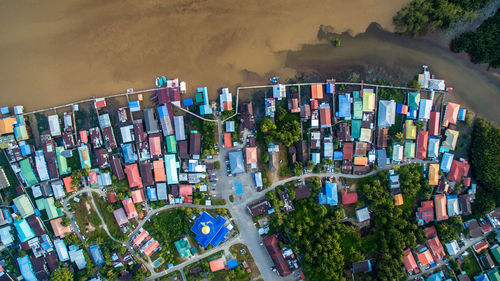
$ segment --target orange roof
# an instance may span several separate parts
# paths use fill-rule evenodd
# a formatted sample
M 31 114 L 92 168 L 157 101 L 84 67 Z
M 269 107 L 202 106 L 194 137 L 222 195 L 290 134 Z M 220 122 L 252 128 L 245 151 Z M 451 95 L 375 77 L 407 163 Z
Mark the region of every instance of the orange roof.
M 152 136 L 154 137 L 149 137 L 149 142 L 150 152 L 151 156 L 155 156 L 160 155 L 162 154 L 161 149 L 161 143 L 160 136 Z
M 74 191 L 73 188 L 72 180 L 71 176 L 69 176 L 64 178 L 63 179 L 64 185 L 67 193 L 70 193 Z
M 155 240 L 144 250 L 144 254 L 148 256 L 150 256 L 153 252 L 159 245 L 159 243 Z
M 166 181 L 166 176 L 165 172 L 164 163 L 162 159 L 154 161 L 153 160 L 153 164 L 155 181 L 158 182 Z
M 185 184 L 179 186 L 179 196 L 184 198 L 184 203 L 192 203 L 192 197 L 193 189 L 192 185 L 185 185 Z
M 97 185 L 98 184 L 98 180 L 96 171 L 92 170 L 93 171 L 89 171 L 88 176 L 89 180 L 89 184 L 93 185 Z
M 133 242 L 135 246 L 136 247 L 137 247 L 148 237 L 149 233 L 145 230 L 143 230 L 133 241 Z
M 133 202 L 131 198 L 127 198 L 121 201 L 127 214 L 128 219 L 130 219 L 138 216 L 138 215 Z
M 447 210 L 447 202 L 446 195 L 444 194 L 438 194 L 434 197 L 436 212 L 436 220 L 439 221 L 446 220 L 448 219 Z
M 314 99 L 323 99 L 323 85 L 320 83 L 316 84 L 311 85 L 311 97 Z
M 368 157 L 355 157 L 354 160 L 354 165 L 368 165 Z
M 449 123 L 454 124 L 458 123 L 457 122 L 459 111 L 460 109 L 460 105 L 455 103 L 449 102 L 448 102 L 443 120 L 443 124 L 441 124 L 445 127 L 448 127 Z
M 0 135 L 7 134 L 15 132 L 14 131 L 13 125 L 17 123 L 17 122 L 16 118 L 12 117 L 9 117 L 9 118 L 0 119 Z
M 485 249 L 489 248 L 489 246 L 487 242 L 483 240 L 483 241 L 480 242 L 474 245 L 473 247 L 476 252 L 477 253 L 478 253 L 484 250 Z
M 209 263 L 211 271 L 213 272 L 221 270 L 225 268 L 224 263 L 222 259 L 223 258 L 216 260 L 212 261 Z
M 227 148 L 231 148 L 232 146 L 232 138 L 231 133 L 224 133 L 224 147 Z
M 423 267 L 424 266 L 434 261 L 429 250 L 428 248 L 425 252 L 421 253 L 418 254 L 418 258 Z
M 140 203 L 145 201 L 145 199 L 144 194 L 142 189 L 138 189 L 131 192 L 132 198 L 134 203 Z
M 127 175 L 127 177 L 129 185 L 130 188 L 135 187 L 141 188 L 143 187 L 141 178 L 139 174 L 139 170 L 137 164 L 130 164 L 125 167 L 124 171 Z
M 256 163 L 257 161 L 257 148 L 255 147 L 247 147 L 246 150 L 246 162 L 247 164 Z
M 232 110 L 232 101 L 224 101 L 223 103 L 223 107 L 224 111 L 227 111 Z
M 435 163 L 429 165 L 429 185 L 438 185 L 439 181 L 439 164 Z
M 54 235 L 60 238 L 64 238 L 66 233 L 70 233 L 71 231 L 69 226 L 64 227 L 61 223 L 62 222 L 62 218 L 58 218 L 50 221 L 52 229 L 53 229 Z
M 397 206 L 402 205 L 404 203 L 403 198 L 403 197 L 402 193 L 398 193 L 400 194 L 396 194 L 394 197 L 396 207 Z
M 88 141 L 88 135 L 86 130 L 83 130 L 79 132 L 80 137 L 80 141 L 83 143 L 87 143 Z
M 312 110 L 317 109 L 318 109 L 319 104 L 317 100 L 312 99 L 310 102 L 311 104 L 311 108 Z
M 442 259 L 446 255 L 444 251 L 444 249 L 438 237 L 437 236 L 427 241 L 427 245 L 430 249 L 433 257 L 435 261 Z
M 403 262 L 405 267 L 408 272 L 410 272 L 418 268 L 418 267 L 415 260 L 413 255 L 410 249 L 408 249 L 404 251 L 404 253 Z

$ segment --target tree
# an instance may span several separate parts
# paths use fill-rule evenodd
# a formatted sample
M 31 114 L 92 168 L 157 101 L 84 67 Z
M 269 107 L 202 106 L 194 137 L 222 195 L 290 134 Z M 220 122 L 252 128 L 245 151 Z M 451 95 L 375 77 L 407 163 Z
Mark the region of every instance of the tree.
M 61 225 L 65 227 L 69 226 L 71 222 L 70 221 L 67 217 L 63 217 L 61 221 Z
M 216 170 L 220 170 L 221 166 L 220 161 L 216 161 L 215 164 L 215 168 Z
M 73 274 L 68 268 L 64 267 L 61 267 L 57 269 L 51 274 L 50 279 L 54 281 L 73 281 Z
M 421 89 L 421 85 L 419 81 L 415 80 L 411 80 L 406 87 L 411 88 L 418 91 L 419 90 Z
M 260 129 L 262 132 L 266 134 L 276 130 L 276 126 L 272 121 L 272 120 L 268 118 L 264 118 L 261 123 L 260 125 Z
M 338 38 L 333 38 L 331 42 L 334 47 L 339 47 L 341 44 L 341 40 Z

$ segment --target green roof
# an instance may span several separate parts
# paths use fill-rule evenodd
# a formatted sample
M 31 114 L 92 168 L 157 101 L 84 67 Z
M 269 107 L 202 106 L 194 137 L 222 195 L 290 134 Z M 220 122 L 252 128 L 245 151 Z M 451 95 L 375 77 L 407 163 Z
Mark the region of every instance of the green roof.
M 360 120 L 352 120 L 351 123 L 352 126 L 351 131 L 351 137 L 354 138 L 359 139 L 361 132 L 361 127 L 362 121 Z
M 167 149 L 169 153 L 177 153 L 176 144 L 175 136 L 173 135 L 169 135 L 167 138 Z
M 353 119 L 362 119 L 363 107 L 363 101 L 360 97 L 359 91 L 355 91 L 354 93 L 353 91 Z
M 404 149 L 404 157 L 409 158 L 414 158 L 415 154 L 415 143 L 413 142 L 405 142 Z
M 53 197 L 49 197 L 49 198 L 44 199 L 45 210 L 47 213 L 48 218 L 51 220 L 59 217 L 62 216 L 62 212 L 60 208 L 56 208 L 55 203 L 55 201 Z
M 26 127 L 25 125 L 20 125 L 22 126 L 16 126 L 14 129 L 16 137 L 16 140 L 19 141 L 25 140 L 29 139 Z
M 496 244 L 490 248 L 490 250 L 495 259 L 496 259 L 497 263 L 500 263 L 500 246 L 499 248 L 498 244 Z
M 20 163 L 22 175 L 23 175 L 27 182 L 28 186 L 31 186 L 37 183 L 38 183 L 38 181 L 35 175 L 31 165 L 29 159 L 23 159 Z
M 174 244 L 181 258 L 188 258 L 192 256 L 190 249 L 190 245 L 188 239 L 186 238 L 184 238 L 174 242 Z
M 418 110 L 419 105 L 420 101 L 420 93 L 418 92 L 409 92 L 408 95 L 408 106 L 413 108 L 414 110 Z
M 35 213 L 33 207 L 27 197 L 26 194 L 23 194 L 23 195 L 16 197 L 13 201 L 20 214 L 22 218 L 25 218 Z
M 488 272 L 488 276 L 490 280 L 491 281 L 500 281 L 500 276 L 498 268 L 496 268 Z
M 59 170 L 60 175 L 63 175 L 71 173 L 71 169 L 69 168 L 67 164 L 67 159 L 60 153 L 65 149 L 62 147 L 56 147 L 56 154 L 57 162 Z

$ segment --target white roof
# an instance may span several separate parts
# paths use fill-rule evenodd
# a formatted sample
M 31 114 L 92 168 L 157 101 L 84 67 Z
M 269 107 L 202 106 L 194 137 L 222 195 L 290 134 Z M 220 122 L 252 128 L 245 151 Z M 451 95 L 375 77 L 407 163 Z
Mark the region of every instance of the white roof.
M 0 228 L 0 240 L 4 246 L 8 246 L 12 244 L 14 242 L 14 238 L 10 231 L 12 230 L 12 227 L 10 226 L 6 226 L 2 228 Z
M 166 200 L 168 199 L 167 192 L 167 187 L 166 183 L 158 183 L 156 187 L 157 189 L 157 196 L 158 200 Z
M 133 129 L 133 125 L 127 125 L 129 126 L 124 126 L 120 128 L 122 138 L 122 142 L 124 143 L 131 142 L 134 140 L 134 137 L 132 133 Z
M 63 186 L 63 182 L 60 180 L 55 181 L 51 182 L 51 186 L 54 194 L 55 199 L 59 199 L 64 197 L 65 195 L 64 187 Z
M 456 216 L 460 215 L 459 207 L 458 204 L 458 200 L 456 196 L 454 197 L 448 196 L 447 201 L 447 212 L 449 216 Z
M 42 196 L 43 195 L 41 189 L 39 185 L 36 185 L 31 187 L 34 199 L 35 198 L 37 198 Z
M 388 127 L 392 126 L 395 122 L 396 104 L 394 100 L 380 100 L 379 102 L 378 119 L 378 127 L 382 128 L 384 127 Z
M 227 121 L 226 124 L 226 132 L 234 132 L 235 130 L 235 121 Z
M 430 158 L 437 158 L 439 155 L 439 150 L 440 140 L 437 138 L 429 137 L 428 146 L 427 156 Z
M 273 85 L 273 98 L 277 98 L 280 99 L 286 97 L 286 89 L 285 85 L 279 84 L 275 84 L 277 85 Z
M 86 262 L 85 257 L 83 251 L 83 249 L 79 249 L 77 250 L 72 250 L 69 252 L 70 260 L 76 264 L 79 270 L 86 268 Z
M 59 239 L 55 239 L 53 242 L 55 248 L 58 256 L 59 260 L 63 262 L 68 260 L 70 259 L 68 251 L 66 246 L 63 240 Z
M 430 114 L 432 106 L 432 100 L 428 99 L 421 99 L 420 101 L 418 117 L 420 119 L 426 119 L 426 120 L 430 119 Z
M 174 116 L 174 117 L 175 136 L 177 142 L 178 141 L 184 140 L 186 139 L 184 121 L 184 117 L 182 116 Z
M 363 222 L 370 219 L 369 210 L 368 212 L 368 207 L 364 207 L 364 208 L 357 210 L 356 211 L 356 215 L 359 222 Z
M 43 150 L 39 150 L 35 151 L 35 163 L 38 175 L 40 179 L 40 181 L 45 181 L 50 179 L 47 168 L 46 162 L 44 157 Z
M 456 240 L 454 240 L 450 242 L 445 244 L 446 249 L 449 255 L 456 255 L 459 251 L 460 249 Z
M 110 119 L 109 114 L 105 113 L 107 114 L 99 115 L 99 125 L 101 129 L 112 126 L 111 125 L 111 123 Z
M 444 80 L 434 79 L 428 79 L 428 88 L 434 90 L 445 90 L 445 82 Z
M 59 119 L 58 115 L 51 115 L 49 116 L 48 117 L 48 121 L 51 134 L 51 136 L 55 137 L 61 135 L 61 130 L 60 126 Z
M 398 144 L 394 144 L 393 148 L 393 152 L 392 157 L 393 161 L 402 161 L 403 155 L 403 149 L 404 149 L 402 145 Z

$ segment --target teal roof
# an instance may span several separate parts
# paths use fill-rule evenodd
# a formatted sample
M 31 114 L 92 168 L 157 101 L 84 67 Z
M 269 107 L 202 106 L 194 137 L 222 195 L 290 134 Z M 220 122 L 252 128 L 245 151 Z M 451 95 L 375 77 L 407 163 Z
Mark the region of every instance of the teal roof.
M 174 135 L 170 135 L 168 136 L 166 141 L 167 145 L 167 149 L 169 153 L 177 153 L 175 136 Z
M 498 244 L 496 244 L 490 248 L 490 250 L 495 259 L 496 259 L 497 263 L 500 263 L 500 248 Z
M 352 120 L 351 123 L 352 126 L 351 131 L 351 137 L 354 138 L 359 139 L 361 132 L 361 127 L 362 121 L 360 120 Z
M 420 93 L 418 92 L 409 92 L 408 95 L 408 106 L 413 108 L 414 110 L 418 110 L 420 102 Z
M 192 256 L 191 250 L 189 242 L 187 238 L 184 238 L 174 242 L 174 244 L 181 258 L 188 258 Z
M 27 182 L 28 186 L 34 185 L 34 184 L 38 183 L 38 181 L 35 175 L 31 165 L 29 159 L 22 159 L 24 160 L 20 161 L 21 171 L 22 175 L 23 175 Z
M 19 241 L 20 239 L 21 243 L 25 242 L 35 237 L 35 234 L 25 219 L 22 219 L 22 220 L 14 222 L 14 225 L 18 233 Z
M 500 281 L 500 276 L 498 268 L 496 268 L 488 272 L 488 276 L 490 280 L 491 281 Z
M 354 91 L 353 94 L 353 119 L 362 119 L 363 107 L 363 100 L 360 96 L 360 95 L 359 91 Z
M 413 142 L 405 142 L 404 149 L 404 157 L 409 158 L 414 158 L 415 154 L 415 143 Z

